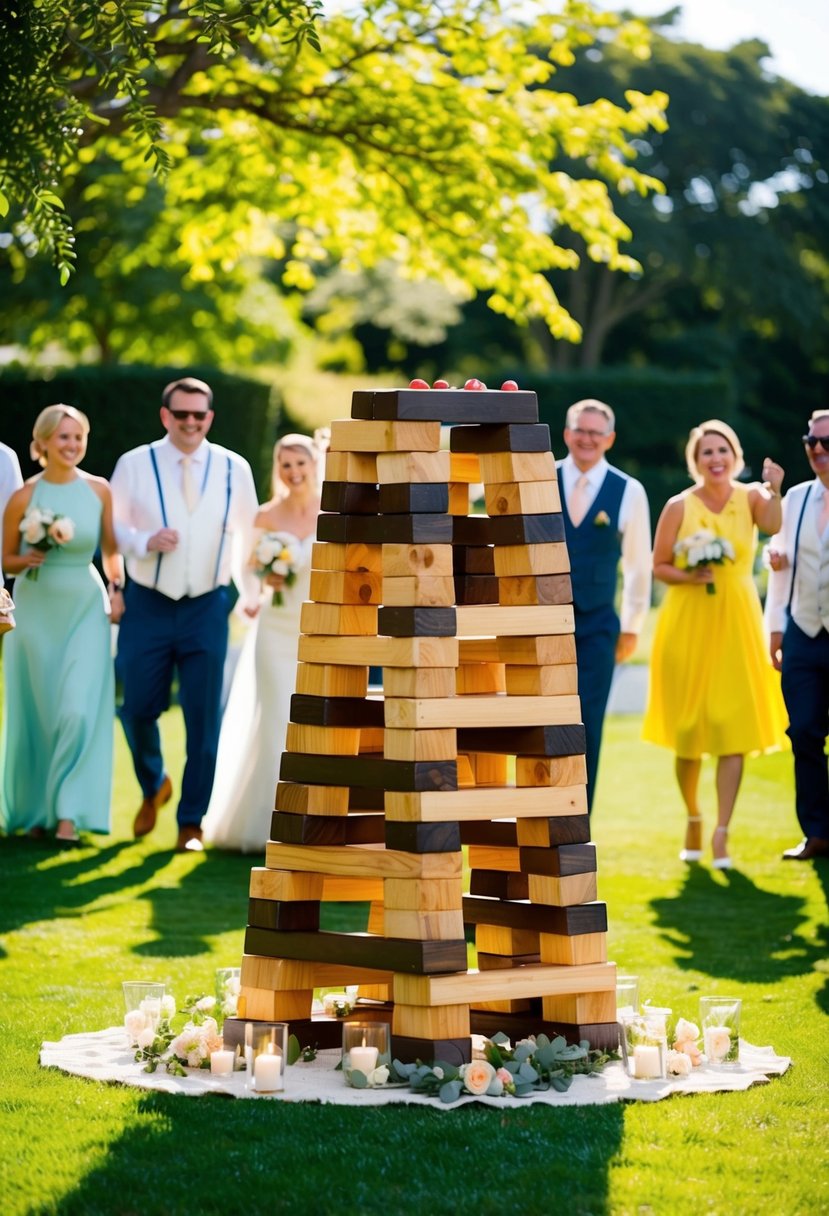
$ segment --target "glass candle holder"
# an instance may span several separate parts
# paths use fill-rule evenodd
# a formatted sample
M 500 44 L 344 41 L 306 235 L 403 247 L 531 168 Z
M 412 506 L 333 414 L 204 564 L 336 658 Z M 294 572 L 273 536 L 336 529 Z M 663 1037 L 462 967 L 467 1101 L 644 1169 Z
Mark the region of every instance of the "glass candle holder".
M 630 975 L 617 975 L 616 994 L 617 1016 L 619 1016 L 624 1012 L 637 1013 L 639 1009 L 639 977 Z
M 738 1064 L 739 1058 L 740 1023 L 742 1002 L 740 998 L 726 997 L 700 997 L 700 1026 L 703 1037 L 703 1052 L 709 1064 L 731 1066 Z
M 248 1088 L 260 1093 L 273 1093 L 283 1091 L 285 1086 L 285 1071 L 287 1059 L 288 1023 L 269 1023 L 265 1024 L 245 1023 L 245 1057 L 247 1072 L 246 1084 Z
M 661 1010 L 654 1016 L 636 1013 L 620 1013 L 619 1021 L 622 1027 L 621 1043 L 624 1062 L 629 1076 L 638 1080 L 665 1079 L 667 1075 L 667 1037 L 665 1012 Z
M 225 1017 L 235 1017 L 237 1013 L 238 1000 L 241 984 L 240 980 L 241 974 L 241 967 L 228 967 L 217 969 L 215 977 L 215 993 L 218 1008 Z
M 343 1044 L 342 1067 L 346 1082 L 357 1087 L 365 1087 L 375 1069 L 391 1063 L 390 1048 L 390 1028 L 387 1022 L 377 1021 L 375 1022 L 346 1022 L 343 1026 Z
M 149 1014 L 154 1013 L 156 1024 L 160 1016 L 161 1001 L 165 994 L 166 986 L 162 983 L 138 981 L 134 982 L 130 981 L 122 983 L 126 1015 L 140 1009 Z
M 354 998 L 345 991 L 324 993 L 322 1000 L 324 1013 L 328 1016 L 343 1018 L 347 1016 L 353 1011 L 354 1003 Z

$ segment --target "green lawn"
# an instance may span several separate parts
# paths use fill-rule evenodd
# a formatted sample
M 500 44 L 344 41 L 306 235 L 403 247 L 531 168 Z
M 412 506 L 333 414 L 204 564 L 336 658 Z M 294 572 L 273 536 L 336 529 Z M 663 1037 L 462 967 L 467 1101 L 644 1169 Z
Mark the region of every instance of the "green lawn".
M 155 834 L 136 844 L 128 832 L 138 797 L 119 730 L 113 836 L 69 855 L 22 839 L 0 841 L 3 945 L 0 954 L 0 1213 L 15 1214 L 320 1213 L 677 1213 L 829 1213 L 826 1128 L 829 1111 L 829 969 L 826 925 L 829 866 L 783 864 L 779 852 L 797 840 L 789 756 L 752 760 L 738 808 L 731 846 L 741 868 L 728 875 L 678 862 L 682 817 L 669 755 L 639 742 L 639 718 L 619 717 L 609 721 L 594 826 L 600 861 L 600 897 L 609 904 L 611 958 L 642 977 L 643 995 L 695 1018 L 700 992 L 742 995 L 744 1036 L 795 1058 L 789 1075 L 744 1093 L 592 1108 L 498 1110 L 473 1106 L 454 1112 L 408 1108 L 362 1110 L 170 1097 L 92 1083 L 37 1067 L 40 1041 L 120 1022 L 122 978 L 161 978 L 179 995 L 211 987 L 215 967 L 240 961 L 250 859 L 219 854 L 175 855 L 173 813 L 167 808 Z M 175 710 L 164 723 L 172 754 L 181 753 L 180 721 Z

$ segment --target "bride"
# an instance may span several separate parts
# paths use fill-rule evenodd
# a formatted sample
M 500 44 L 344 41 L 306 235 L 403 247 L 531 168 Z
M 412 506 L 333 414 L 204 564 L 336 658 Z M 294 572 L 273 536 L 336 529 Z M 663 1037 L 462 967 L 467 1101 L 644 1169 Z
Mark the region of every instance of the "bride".
M 212 797 L 202 825 L 204 840 L 216 847 L 244 852 L 263 851 L 270 832 L 280 761 L 285 742 L 291 697 L 295 686 L 301 605 L 309 596 L 312 548 L 320 506 L 320 453 L 311 437 L 291 433 L 279 439 L 274 450 L 271 499 L 261 506 L 255 521 L 259 530 L 281 534 L 290 550 L 296 579 L 288 584 L 283 575 L 269 574 L 264 579 L 260 612 L 243 645 L 223 718 Z

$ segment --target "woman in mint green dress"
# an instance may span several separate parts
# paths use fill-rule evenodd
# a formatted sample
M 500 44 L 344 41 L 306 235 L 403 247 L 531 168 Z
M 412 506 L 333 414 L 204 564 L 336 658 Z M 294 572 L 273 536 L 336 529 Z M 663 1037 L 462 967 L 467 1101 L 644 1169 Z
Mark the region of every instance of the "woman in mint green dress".
M 4 515 L 2 565 L 7 575 L 15 576 L 16 629 L 6 636 L 3 649 L 4 695 L 0 824 L 8 834 L 21 830 L 35 836 L 54 831 L 58 843 L 77 843 L 79 831 L 109 832 L 112 773 L 114 683 L 109 620 L 120 617 L 123 568 L 115 544 L 109 483 L 77 468 L 86 451 L 89 423 L 83 413 L 63 404 L 47 407 L 36 419 L 31 453 L 45 469 L 11 496 Z M 100 546 L 112 603 L 91 559 Z

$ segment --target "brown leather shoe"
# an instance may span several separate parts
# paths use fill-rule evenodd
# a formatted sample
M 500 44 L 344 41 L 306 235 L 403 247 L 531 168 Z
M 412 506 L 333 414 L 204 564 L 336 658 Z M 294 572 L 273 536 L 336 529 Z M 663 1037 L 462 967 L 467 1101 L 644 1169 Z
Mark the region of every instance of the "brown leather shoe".
M 187 852 L 202 852 L 204 848 L 202 841 L 202 832 L 201 828 L 193 824 L 180 826 L 176 848 L 176 852 L 180 853 Z
M 782 856 L 784 860 L 809 861 L 818 858 L 829 858 L 829 840 L 815 837 L 807 837 L 799 845 L 785 851 Z
M 169 777 L 165 777 L 155 795 L 144 799 L 134 821 L 133 830 L 135 838 L 141 838 L 153 830 L 156 824 L 158 810 L 172 799 L 172 785 Z

